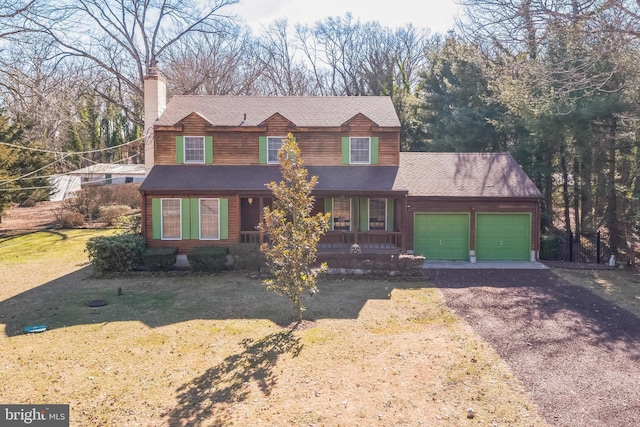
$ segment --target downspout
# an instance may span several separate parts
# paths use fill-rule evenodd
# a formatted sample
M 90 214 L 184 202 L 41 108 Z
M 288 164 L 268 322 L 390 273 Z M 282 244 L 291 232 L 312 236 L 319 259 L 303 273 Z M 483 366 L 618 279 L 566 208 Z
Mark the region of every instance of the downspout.
M 404 198 L 403 220 L 402 229 L 402 251 L 403 253 L 407 253 L 407 233 L 408 211 L 409 207 L 408 198 L 408 193 L 405 193 Z

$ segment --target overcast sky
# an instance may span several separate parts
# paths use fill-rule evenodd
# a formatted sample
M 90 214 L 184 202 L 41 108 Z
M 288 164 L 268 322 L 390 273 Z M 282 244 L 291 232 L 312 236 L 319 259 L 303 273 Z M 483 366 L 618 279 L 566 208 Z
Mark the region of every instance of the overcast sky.
M 278 19 L 286 18 L 290 24 L 311 24 L 329 17 L 342 17 L 348 12 L 361 21 L 379 21 L 383 26 L 398 27 L 410 23 L 419 28 L 429 28 L 432 33 L 444 33 L 453 27 L 455 15 L 460 13 L 460 7 L 455 4 L 453 0 L 307 0 L 240 0 L 239 4 L 226 9 L 226 12 L 237 13 L 255 32 L 259 32 L 262 26 L 266 26 Z

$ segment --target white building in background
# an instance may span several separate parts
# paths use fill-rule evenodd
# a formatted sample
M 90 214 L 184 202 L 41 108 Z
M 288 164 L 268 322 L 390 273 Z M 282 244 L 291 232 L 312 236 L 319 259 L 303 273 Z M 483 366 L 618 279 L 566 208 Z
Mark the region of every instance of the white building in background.
M 79 190 L 84 186 L 89 185 L 101 185 L 135 183 L 140 183 L 144 180 L 145 174 L 145 164 L 96 164 L 61 175 L 57 175 L 51 178 L 53 190 L 50 200 L 55 201 L 63 200 L 72 197 L 73 193 Z

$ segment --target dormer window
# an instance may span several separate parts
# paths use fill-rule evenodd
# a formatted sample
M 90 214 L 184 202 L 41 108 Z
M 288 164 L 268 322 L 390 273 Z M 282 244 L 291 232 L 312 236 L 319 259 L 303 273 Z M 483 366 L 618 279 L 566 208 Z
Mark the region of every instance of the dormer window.
M 184 155 L 185 163 L 204 163 L 205 158 L 204 137 L 200 136 L 185 136 L 184 141 Z
M 283 141 L 286 137 L 267 137 L 267 152 L 268 160 L 267 158 L 269 164 L 275 164 L 279 163 L 278 156 L 278 152 L 283 145 Z
M 350 164 L 370 164 L 371 162 L 370 137 L 351 137 L 349 142 Z

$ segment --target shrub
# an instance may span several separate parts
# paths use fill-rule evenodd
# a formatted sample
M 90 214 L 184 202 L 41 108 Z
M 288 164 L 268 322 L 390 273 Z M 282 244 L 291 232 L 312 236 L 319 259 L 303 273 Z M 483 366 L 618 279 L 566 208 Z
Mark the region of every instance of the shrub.
M 58 218 L 60 222 L 63 229 L 69 229 L 76 228 L 80 227 L 84 225 L 84 215 L 78 212 L 65 212 Z
M 242 243 L 229 247 L 229 253 L 233 258 L 233 268 L 237 271 L 256 271 L 265 265 L 264 258 L 261 252 L 258 244 L 246 243 Z
M 140 192 L 138 191 L 139 185 L 138 183 L 129 183 L 125 184 L 115 185 L 111 186 L 112 196 L 111 203 L 128 206 L 132 209 L 141 209 L 142 199 Z
M 110 226 L 114 225 L 115 220 L 131 212 L 131 208 L 126 205 L 112 205 L 108 206 L 104 206 L 99 208 L 99 213 L 98 218 L 103 222 Z
M 142 230 L 141 229 L 141 214 L 139 213 L 117 217 L 113 222 L 113 225 L 118 228 L 124 230 L 124 232 L 134 234 L 140 234 Z
M 153 271 L 166 271 L 171 269 L 175 264 L 178 251 L 178 247 L 165 247 L 163 248 L 149 248 L 142 253 L 143 264 L 146 270 Z
M 98 218 L 100 214 L 100 207 L 104 207 L 112 205 L 120 205 L 127 206 L 132 209 L 140 209 L 141 205 L 141 196 L 138 190 L 140 184 L 134 183 L 129 184 L 115 185 L 89 185 L 74 193 L 74 197 L 66 200 L 65 205 L 66 209 L 76 211 L 84 214 L 87 219 L 92 220 Z
M 111 193 L 110 186 L 87 186 L 74 193 L 74 197 L 65 200 L 65 209 L 78 212 L 84 215 L 86 219 L 91 220 L 96 219 L 99 214 L 99 210 L 100 206 L 110 205 L 112 196 Z
M 224 268 L 226 263 L 227 251 L 228 253 L 227 247 L 210 246 L 196 247 L 187 254 L 187 258 L 190 266 L 193 271 L 221 272 Z
M 88 240 L 86 248 L 90 262 L 93 266 L 96 272 L 100 274 L 106 271 L 123 272 L 132 270 L 138 267 L 142 264 L 142 254 L 145 249 L 143 238 L 141 236 L 130 234 L 121 234 L 114 236 L 104 236 L 94 237 Z
M 401 276 L 415 276 L 421 274 L 425 258 L 423 256 L 399 254 L 367 253 L 323 253 L 318 255 L 317 263 L 326 262 L 331 270 L 347 273 L 352 273 L 358 270 L 371 274 L 384 275 L 391 273 L 397 274 Z

